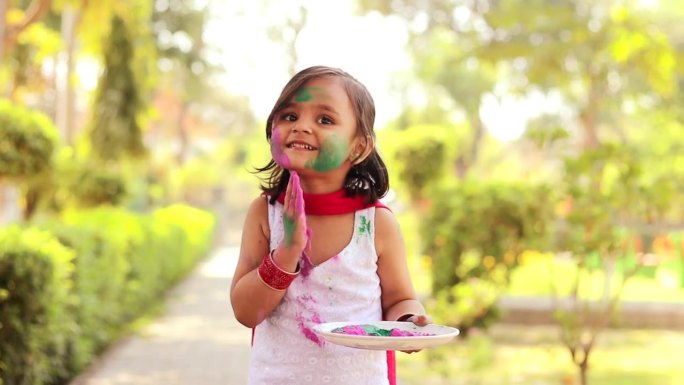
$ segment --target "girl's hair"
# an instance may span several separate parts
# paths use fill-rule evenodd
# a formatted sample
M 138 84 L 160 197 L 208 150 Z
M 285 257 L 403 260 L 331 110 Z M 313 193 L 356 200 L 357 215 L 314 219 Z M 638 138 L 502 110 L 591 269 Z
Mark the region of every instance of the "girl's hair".
M 322 77 L 335 77 L 341 80 L 343 86 L 350 100 L 355 117 L 357 134 L 369 138 L 374 142 L 376 137 L 373 129 L 375 117 L 375 106 L 372 96 L 363 84 L 346 72 L 340 69 L 322 66 L 313 66 L 299 72 L 286 84 L 274 106 L 266 122 L 266 138 L 270 141 L 272 134 L 272 128 L 273 120 L 303 86 L 311 80 Z M 389 188 L 389 180 L 386 167 L 374 145 L 373 149 L 368 157 L 361 162 L 352 166 L 345 178 L 344 187 L 347 196 L 356 196 L 360 195 L 366 197 L 368 203 L 372 203 L 385 195 Z M 278 195 L 285 191 L 289 180 L 289 171 L 280 167 L 272 158 L 265 167 L 256 168 L 256 173 L 264 173 L 268 175 L 262 179 L 265 183 L 261 184 L 261 190 L 270 197 L 270 203 L 274 203 Z

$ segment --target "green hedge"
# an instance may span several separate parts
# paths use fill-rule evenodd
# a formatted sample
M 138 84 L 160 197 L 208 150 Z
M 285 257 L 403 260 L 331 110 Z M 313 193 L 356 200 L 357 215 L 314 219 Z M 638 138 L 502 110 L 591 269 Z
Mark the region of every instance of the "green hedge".
M 432 195 L 431 206 L 424 219 L 421 232 L 426 255 L 432 260 L 433 297 L 437 299 L 432 312 L 442 322 L 452 324 L 466 331 L 470 326 L 486 326 L 498 317 L 498 310 L 494 305 L 502 289 L 506 287 L 510 270 L 518 264 L 518 254 L 527 249 L 545 249 L 549 234 L 549 229 L 554 220 L 555 198 L 549 187 L 510 183 L 490 183 L 465 182 L 458 185 L 437 190 Z
M 0 293 L 7 293 L 0 304 L 2 323 L 0 327 L 0 372 L 3 385 L 26 384 L 57 384 L 85 369 L 95 356 L 125 330 L 127 325 L 158 300 L 169 287 L 193 268 L 198 259 L 205 256 L 212 242 L 215 219 L 210 213 L 177 204 L 143 215 L 112 207 L 102 207 L 92 210 L 67 212 L 61 218 L 38 224 L 31 228 L 0 229 L 1 248 Z M 27 325 L 29 304 L 40 304 L 42 298 L 50 299 L 53 318 L 44 318 L 32 329 L 7 328 L 3 325 Z M 54 286 L 43 285 L 31 290 L 9 290 L 17 280 L 54 282 Z M 23 270 L 4 268 L 14 265 L 27 266 Z M 36 236 L 30 234 L 42 234 L 45 239 L 36 241 Z M 48 273 L 55 277 L 53 281 L 45 280 Z M 33 341 L 19 344 L 14 340 Z M 22 361 L 15 357 L 29 357 Z M 54 296 L 63 291 L 63 297 Z
M 36 385 L 46 383 L 65 374 L 64 356 L 76 322 L 69 312 L 73 305 L 72 287 L 71 283 L 73 251 L 63 246 L 50 233 L 33 228 L 25 229 L 14 226 L 0 230 L 0 372 L 3 385 Z

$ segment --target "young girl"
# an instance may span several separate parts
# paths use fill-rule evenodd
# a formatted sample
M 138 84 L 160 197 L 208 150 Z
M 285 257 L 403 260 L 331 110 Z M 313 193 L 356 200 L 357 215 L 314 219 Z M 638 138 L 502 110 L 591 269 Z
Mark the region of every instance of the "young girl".
M 312 330 L 316 324 L 340 321 L 358 322 L 384 320 L 408 321 L 422 326 L 432 321 L 416 298 L 407 267 L 404 244 L 398 223 L 390 210 L 378 201 L 389 189 L 386 167 L 375 148 L 373 127 L 375 116 L 374 102 L 366 88 L 352 76 L 338 69 L 318 66 L 306 69 L 295 75 L 286 85 L 267 120 L 266 135 L 271 147 L 272 159 L 260 172 L 267 173 L 266 184 L 262 186 L 264 194 L 251 203 L 244 225 L 241 249 L 231 288 L 231 302 L 237 320 L 253 330 L 253 346 L 248 384 L 395 384 L 394 352 L 354 349 L 327 343 Z

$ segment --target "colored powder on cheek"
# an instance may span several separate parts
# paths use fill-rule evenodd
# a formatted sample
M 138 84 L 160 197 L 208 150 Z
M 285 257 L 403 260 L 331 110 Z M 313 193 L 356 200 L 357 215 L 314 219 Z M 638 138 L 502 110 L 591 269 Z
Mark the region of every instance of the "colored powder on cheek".
M 323 172 L 337 168 L 345 161 L 348 144 L 346 141 L 339 139 L 333 135 L 325 140 L 322 144 L 319 150 L 319 154 L 315 160 L 309 160 L 304 167 L 315 169 L 314 170 Z
M 270 147 L 271 145 L 271 152 L 273 160 L 280 166 L 284 168 L 289 168 L 291 164 L 289 159 L 281 147 L 282 143 L 280 130 L 276 126 L 272 130 Z M 277 119 L 277 115 L 274 119 Z

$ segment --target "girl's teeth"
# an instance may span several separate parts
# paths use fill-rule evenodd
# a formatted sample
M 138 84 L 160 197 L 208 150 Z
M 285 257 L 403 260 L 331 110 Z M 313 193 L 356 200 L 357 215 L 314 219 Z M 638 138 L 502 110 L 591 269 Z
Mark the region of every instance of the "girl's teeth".
M 313 147 L 308 145 L 303 144 L 299 144 L 295 143 L 290 145 L 291 148 L 299 148 L 309 150 L 313 150 Z

